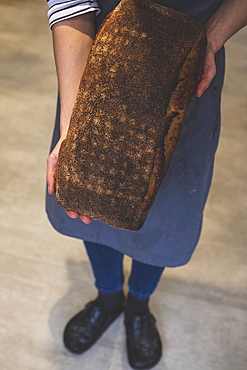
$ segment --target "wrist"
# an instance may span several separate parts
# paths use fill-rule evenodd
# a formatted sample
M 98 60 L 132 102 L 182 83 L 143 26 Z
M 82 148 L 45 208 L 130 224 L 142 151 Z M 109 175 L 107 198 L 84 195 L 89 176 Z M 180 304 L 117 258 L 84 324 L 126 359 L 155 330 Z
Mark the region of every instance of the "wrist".
M 212 25 L 207 25 L 206 23 L 206 28 L 207 44 L 207 48 L 211 50 L 214 54 L 224 45 L 224 41 L 222 41 L 222 36 L 220 32 Z
M 66 119 L 60 118 L 60 138 L 61 138 L 65 139 L 67 135 L 68 130 L 70 121 L 70 116 L 69 118 L 65 120 Z
M 71 116 L 73 109 L 74 103 L 69 106 L 65 107 L 61 106 L 60 115 L 60 136 L 65 138 L 67 134 L 70 122 Z

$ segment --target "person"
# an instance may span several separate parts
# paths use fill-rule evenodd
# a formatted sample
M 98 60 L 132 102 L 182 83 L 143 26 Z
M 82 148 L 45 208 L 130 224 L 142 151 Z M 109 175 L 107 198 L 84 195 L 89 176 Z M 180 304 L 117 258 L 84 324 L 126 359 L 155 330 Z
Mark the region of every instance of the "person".
M 218 142 L 220 126 L 220 99 L 224 75 L 224 43 L 247 23 L 247 2 L 243 0 L 215 0 L 199 1 L 195 4 L 194 0 L 161 0 L 153 1 L 185 13 L 199 22 L 205 24 L 208 41 L 204 69 L 196 94 L 189 107 L 180 138 L 178 142 L 167 174 L 143 227 L 135 232 L 115 228 L 71 211 L 65 211 L 57 205 L 54 194 L 55 190 L 55 172 L 60 145 L 66 136 L 72 111 L 80 81 L 95 34 L 95 22 L 97 30 L 108 13 L 118 4 L 120 0 L 66 0 L 48 0 L 49 9 L 48 14 L 53 37 L 54 52 L 57 72 L 59 95 L 56 119 L 50 154 L 47 161 L 47 176 L 48 190 L 46 207 L 48 216 L 55 229 L 64 234 L 84 240 L 85 245 L 93 270 L 98 296 L 88 304 L 67 323 L 64 333 L 64 343 L 67 349 L 73 353 L 79 354 L 89 349 L 116 318 L 124 311 L 128 360 L 131 367 L 135 369 L 150 369 L 161 359 L 162 345 L 155 319 L 149 308 L 149 300 L 156 287 L 165 268 L 181 266 L 189 261 L 197 244 L 201 232 L 203 211 L 210 186 L 213 170 L 214 157 Z M 126 299 L 123 292 L 123 254 L 132 257 L 132 267 L 128 285 L 129 291 Z

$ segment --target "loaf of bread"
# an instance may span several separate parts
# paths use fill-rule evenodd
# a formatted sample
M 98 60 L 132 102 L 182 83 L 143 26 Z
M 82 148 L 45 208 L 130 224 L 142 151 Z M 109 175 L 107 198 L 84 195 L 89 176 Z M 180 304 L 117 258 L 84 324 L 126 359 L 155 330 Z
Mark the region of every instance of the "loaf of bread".
M 206 40 L 204 27 L 182 13 L 146 0 L 122 0 L 106 19 L 97 34 L 83 75 L 72 115 L 68 133 L 61 146 L 56 173 L 56 197 L 58 204 L 62 207 L 101 221 L 118 228 L 137 230 L 142 227 L 165 175 L 180 133 L 186 110 L 195 91 L 201 74 L 205 56 Z

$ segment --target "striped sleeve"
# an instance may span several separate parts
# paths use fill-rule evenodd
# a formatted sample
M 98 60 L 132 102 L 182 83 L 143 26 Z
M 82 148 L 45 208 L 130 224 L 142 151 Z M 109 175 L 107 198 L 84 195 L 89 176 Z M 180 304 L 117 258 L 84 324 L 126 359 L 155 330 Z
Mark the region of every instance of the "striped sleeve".
M 97 15 L 100 11 L 97 0 L 47 0 L 49 8 L 48 14 L 49 22 L 49 26 L 52 27 L 56 23 L 60 21 L 92 11 L 96 11 Z

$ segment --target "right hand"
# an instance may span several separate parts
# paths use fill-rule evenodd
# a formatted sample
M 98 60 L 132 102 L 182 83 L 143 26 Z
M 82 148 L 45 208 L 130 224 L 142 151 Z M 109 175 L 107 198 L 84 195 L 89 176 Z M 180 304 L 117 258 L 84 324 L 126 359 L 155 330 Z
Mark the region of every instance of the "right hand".
M 53 194 L 55 191 L 55 175 L 56 167 L 58 159 L 58 155 L 60 148 L 61 144 L 65 138 L 66 137 L 61 137 L 57 143 L 55 147 L 48 157 L 47 162 L 47 170 L 46 177 L 48 185 L 48 194 Z M 91 223 L 92 219 L 86 216 L 78 214 L 77 212 L 69 211 L 65 210 L 68 216 L 75 219 L 79 217 L 81 221 L 87 224 Z

